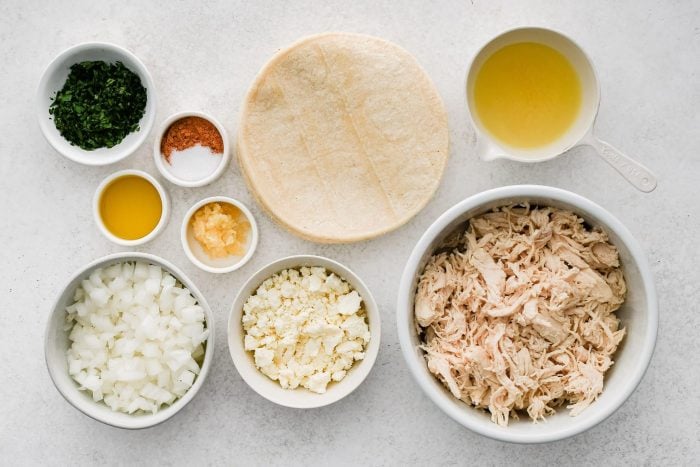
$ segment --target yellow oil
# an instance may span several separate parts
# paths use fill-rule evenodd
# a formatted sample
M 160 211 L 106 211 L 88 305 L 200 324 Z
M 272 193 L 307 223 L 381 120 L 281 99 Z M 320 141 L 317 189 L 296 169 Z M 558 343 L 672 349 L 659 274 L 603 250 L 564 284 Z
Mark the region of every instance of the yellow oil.
M 147 235 L 157 226 L 162 214 L 162 203 L 158 191 L 148 180 L 136 175 L 126 175 L 116 179 L 107 185 L 101 194 L 99 206 L 101 219 L 108 230 L 117 237 L 127 240 L 133 240 L 141 238 Z
M 563 54 L 548 45 L 530 42 L 522 42 L 505 46 L 488 57 L 477 72 L 473 90 L 473 97 L 478 117 L 485 129 L 494 137 L 507 145 L 520 148 L 534 148 L 548 145 L 563 136 L 576 120 L 581 106 L 582 93 L 580 80 L 573 66 Z

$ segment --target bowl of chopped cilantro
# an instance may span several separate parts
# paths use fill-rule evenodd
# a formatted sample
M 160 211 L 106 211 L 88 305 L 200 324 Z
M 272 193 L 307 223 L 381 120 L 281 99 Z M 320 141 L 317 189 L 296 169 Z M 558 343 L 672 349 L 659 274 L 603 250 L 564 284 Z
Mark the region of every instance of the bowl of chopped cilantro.
M 152 78 L 143 63 L 131 52 L 114 44 L 93 42 L 78 44 L 59 54 L 46 68 L 39 85 L 36 104 L 40 127 L 47 140 L 54 149 L 67 158 L 86 165 L 105 165 L 114 163 L 128 157 L 143 143 L 153 126 L 156 109 L 156 98 Z

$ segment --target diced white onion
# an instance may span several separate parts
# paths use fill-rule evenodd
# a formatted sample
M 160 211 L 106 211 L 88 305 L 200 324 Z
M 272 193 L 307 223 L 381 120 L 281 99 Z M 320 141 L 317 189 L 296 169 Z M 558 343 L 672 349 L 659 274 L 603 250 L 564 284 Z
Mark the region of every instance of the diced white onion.
M 200 371 L 199 363 L 204 355 L 203 344 L 208 336 L 203 310 L 187 288 L 183 287 L 172 275 L 158 266 L 140 262 L 126 262 L 93 271 L 75 291 L 73 304 L 66 307 L 67 323 L 71 345 L 67 352 L 68 372 L 79 385 L 79 389 L 89 391 L 96 402 L 101 400 L 113 410 L 128 413 L 143 411 L 155 413 L 164 405 L 170 405 L 189 390 Z

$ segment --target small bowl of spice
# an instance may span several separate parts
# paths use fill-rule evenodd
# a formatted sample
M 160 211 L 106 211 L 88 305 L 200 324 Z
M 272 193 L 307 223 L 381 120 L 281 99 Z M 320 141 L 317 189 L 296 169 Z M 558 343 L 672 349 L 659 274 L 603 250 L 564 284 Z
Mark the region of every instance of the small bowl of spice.
M 123 170 L 115 173 L 103 180 L 96 190 L 93 200 L 93 212 L 96 223 L 102 234 L 114 243 L 124 246 L 134 246 L 143 244 L 155 238 L 166 226 L 170 211 L 167 193 L 160 183 L 150 174 L 137 170 Z
M 153 126 L 156 110 L 156 99 L 153 81 L 144 64 L 131 52 L 114 44 L 93 42 L 79 44 L 62 52 L 46 68 L 38 86 L 36 101 L 36 108 L 40 127 L 45 138 L 55 150 L 67 158 L 79 163 L 92 166 L 112 164 L 129 156 L 142 144 Z
M 257 246 L 258 240 L 258 228 L 255 220 L 249 209 L 239 201 L 227 197 L 217 196 L 204 199 L 194 205 L 185 215 L 181 230 L 181 242 L 186 255 L 191 262 L 205 271 L 215 273 L 227 273 L 238 269 L 247 263 L 252 256 Z
M 163 176 L 174 184 L 185 187 L 198 187 L 206 185 L 217 179 L 223 172 L 229 160 L 229 141 L 225 130 L 221 123 L 211 116 L 200 112 L 191 111 L 177 113 L 168 118 L 163 124 L 154 144 L 153 152 L 155 164 Z

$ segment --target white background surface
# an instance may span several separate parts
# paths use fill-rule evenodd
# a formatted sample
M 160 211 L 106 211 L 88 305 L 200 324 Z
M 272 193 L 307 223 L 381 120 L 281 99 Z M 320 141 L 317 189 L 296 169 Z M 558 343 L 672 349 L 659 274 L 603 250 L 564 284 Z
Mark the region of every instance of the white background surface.
M 700 306 L 698 185 L 700 181 L 700 3 L 691 1 L 504 2 L 475 0 L 458 2 L 322 1 L 285 5 L 281 2 L 151 2 L 1 2 L 0 7 L 0 183 L 2 324 L 0 334 L 0 464 L 93 464 L 386 464 L 686 464 L 697 463 L 700 452 Z M 374 34 L 398 43 L 418 58 L 438 87 L 449 113 L 451 148 L 449 166 L 436 198 L 409 225 L 380 239 L 348 246 L 320 246 L 302 241 L 275 227 L 251 199 L 234 162 L 222 179 L 207 187 L 188 190 L 166 183 L 174 204 L 170 224 L 159 238 L 138 250 L 159 254 L 183 268 L 206 295 L 216 315 L 217 350 L 212 370 L 201 392 L 182 413 L 159 427 L 137 432 L 121 431 L 93 421 L 69 406 L 52 386 L 43 361 L 43 330 L 51 304 L 72 271 L 90 260 L 121 249 L 101 237 L 93 223 L 89 202 L 100 180 L 117 169 L 138 168 L 157 174 L 151 156 L 152 135 L 136 154 L 115 166 L 89 169 L 63 159 L 42 139 L 33 110 L 34 93 L 42 70 L 57 53 L 80 41 L 101 40 L 122 44 L 141 58 L 154 76 L 159 99 L 156 126 L 173 112 L 194 109 L 215 114 L 235 138 L 239 104 L 255 73 L 276 50 L 305 35 L 331 29 Z M 411 380 L 401 356 L 395 329 L 394 307 L 399 277 L 407 256 L 424 229 L 445 209 L 467 196 L 489 188 L 516 183 L 540 183 L 572 190 L 605 206 L 634 232 L 648 253 L 660 294 L 660 333 L 654 360 L 640 387 L 616 414 L 599 426 L 573 439 L 542 446 L 508 445 L 482 438 L 454 423 L 428 400 Z M 382 344 L 376 366 L 365 383 L 345 400 L 321 410 L 297 411 L 278 407 L 256 395 L 237 375 L 226 349 L 225 326 L 229 307 L 240 284 L 259 267 L 276 258 L 295 253 L 320 253 L 345 263 L 365 279 L 382 310 L 383 326 Z M 649 196 L 636 191 L 585 147 L 552 162 L 529 166 L 508 162 L 481 163 L 474 156 L 475 138 L 467 119 L 463 82 L 468 61 L 482 43 L 507 28 L 535 24 L 565 31 L 587 50 L 599 70 L 603 97 L 596 133 L 649 166 L 660 178 L 659 188 Z M 238 197 L 253 209 L 261 226 L 261 242 L 254 258 L 244 269 L 220 277 L 202 272 L 186 260 L 178 239 L 181 217 L 194 202 L 212 194 Z

